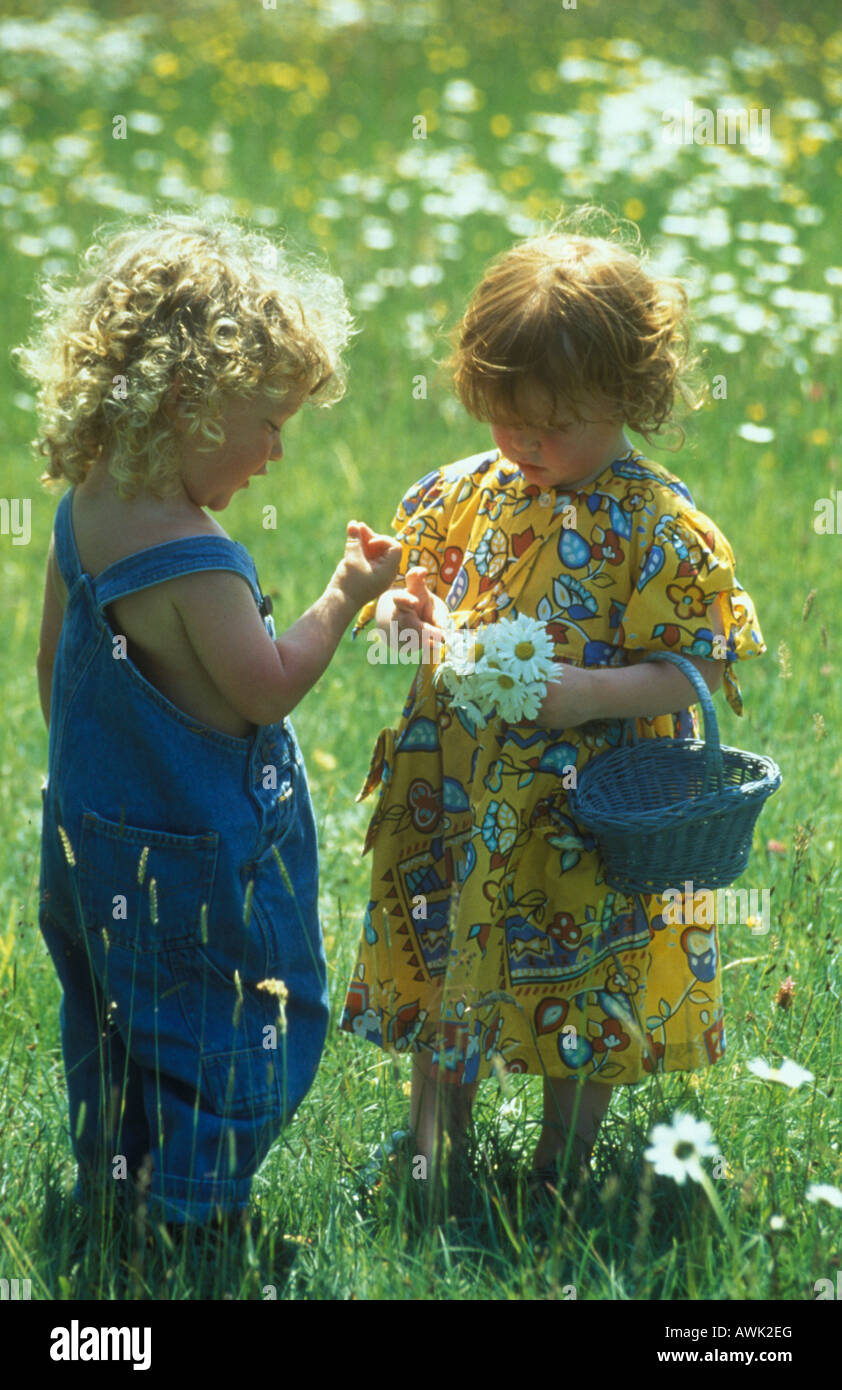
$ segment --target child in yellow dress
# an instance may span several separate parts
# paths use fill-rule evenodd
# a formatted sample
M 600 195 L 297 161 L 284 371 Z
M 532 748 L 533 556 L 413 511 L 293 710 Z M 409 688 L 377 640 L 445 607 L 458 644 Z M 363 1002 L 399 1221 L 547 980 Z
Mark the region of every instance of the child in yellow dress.
M 567 791 L 588 760 L 623 741 L 623 720 L 635 718 L 639 737 L 689 737 L 699 731 L 684 675 L 669 662 L 641 663 L 646 652 L 681 652 L 742 713 L 734 661 L 766 650 L 751 600 L 737 581 L 732 547 L 678 478 L 640 453 L 623 434 L 626 425 L 647 439 L 671 417 L 676 390 L 688 399 L 684 292 L 675 281 L 655 278 L 638 255 L 611 240 L 556 231 L 517 245 L 490 266 L 458 327 L 452 365 L 457 393 L 472 416 L 490 423 L 495 447 L 428 474 L 404 496 L 394 521 L 406 585 L 383 593 L 376 606 L 377 627 L 438 637 L 445 611 L 472 625 L 525 615 L 545 623 L 564 676 L 552 682 L 535 722 L 478 724 L 433 681 L 431 663 L 420 665 L 397 728 L 382 730 L 362 797 L 381 786 L 365 844 L 373 853 L 371 894 L 340 1027 L 413 1060 L 411 1115 L 413 1151 L 432 1159 L 443 1133 L 464 1137 L 478 1083 L 496 1068 L 544 1076 L 543 1127 L 533 1159 L 534 1172 L 553 1168 L 570 1140 L 576 1161 L 586 1164 L 614 1086 L 637 1082 L 650 1073 L 704 1067 L 721 1057 L 725 1043 L 716 927 L 666 923 L 659 896 L 628 897 L 607 887 L 596 841 L 571 818 Z M 361 616 L 358 629 L 375 613 L 371 603 Z

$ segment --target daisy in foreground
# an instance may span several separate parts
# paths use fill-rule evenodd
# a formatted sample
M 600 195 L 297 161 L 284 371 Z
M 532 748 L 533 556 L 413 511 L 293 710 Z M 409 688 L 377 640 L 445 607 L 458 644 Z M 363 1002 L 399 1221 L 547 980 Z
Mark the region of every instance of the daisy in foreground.
M 702 1167 L 701 1160 L 708 1157 L 720 1158 L 721 1154 L 714 1140 L 710 1125 L 705 1121 L 698 1121 L 691 1115 L 675 1111 L 671 1125 L 660 1124 L 655 1126 L 650 1135 L 650 1146 L 643 1156 L 655 1167 L 655 1172 L 672 1178 L 682 1186 L 688 1176 L 702 1186 L 718 1220 L 730 1242 L 735 1256 L 739 1257 L 739 1242 L 728 1222 L 710 1177 Z
M 645 1151 L 645 1158 L 653 1164 L 657 1173 L 672 1177 L 682 1186 L 688 1176 L 701 1183 L 705 1175 L 700 1160 L 705 1157 L 719 1157 L 719 1152 L 713 1140 L 712 1130 L 706 1121 L 698 1121 L 690 1115 L 675 1112 L 672 1125 L 656 1124 L 650 1136 L 651 1147 Z
M 814 1080 L 814 1074 L 800 1066 L 790 1059 L 785 1059 L 780 1068 L 773 1068 L 761 1058 L 754 1058 L 746 1064 L 749 1071 L 760 1079 L 774 1081 L 793 1089 L 797 1088 L 804 1083 Z

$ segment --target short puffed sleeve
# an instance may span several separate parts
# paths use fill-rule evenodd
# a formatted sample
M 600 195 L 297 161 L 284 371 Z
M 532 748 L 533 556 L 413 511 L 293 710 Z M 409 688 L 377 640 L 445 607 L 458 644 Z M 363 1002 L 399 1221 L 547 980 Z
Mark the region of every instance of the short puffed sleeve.
M 672 507 L 659 514 L 646 545 L 641 548 L 631 596 L 625 607 L 616 640 L 628 652 L 668 651 L 708 659 L 725 660 L 723 685 L 727 700 L 738 715 L 742 713 L 743 703 L 734 668 L 736 660 L 763 654 L 766 648 L 753 602 L 736 578 L 734 554 L 727 539 L 706 514 L 683 505 L 676 508 L 674 498 Z

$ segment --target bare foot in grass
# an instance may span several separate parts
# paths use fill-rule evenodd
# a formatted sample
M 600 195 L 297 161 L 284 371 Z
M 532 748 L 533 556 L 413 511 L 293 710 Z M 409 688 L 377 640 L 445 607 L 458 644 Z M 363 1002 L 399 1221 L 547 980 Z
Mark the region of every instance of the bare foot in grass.
M 455 1085 L 432 1078 L 432 1061 L 425 1052 L 413 1055 L 411 1093 L 410 1124 L 415 1148 L 413 1157 L 424 1157 L 429 1176 L 449 1157 L 456 1158 L 466 1152 L 472 1119 L 472 1111 L 477 1085 Z
M 544 1094 L 542 1128 L 533 1158 L 532 1172 L 539 1174 L 555 1169 L 563 1159 L 571 1135 L 569 1170 L 572 1174 L 583 1168 L 587 1171 L 599 1127 L 610 1102 L 613 1088 L 607 1084 L 595 1082 L 578 1083 L 563 1077 L 544 1081 Z

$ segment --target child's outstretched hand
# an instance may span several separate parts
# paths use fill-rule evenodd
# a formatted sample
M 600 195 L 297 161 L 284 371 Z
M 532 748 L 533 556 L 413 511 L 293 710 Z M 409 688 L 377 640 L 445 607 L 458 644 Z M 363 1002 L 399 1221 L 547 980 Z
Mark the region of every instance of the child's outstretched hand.
M 393 583 L 398 571 L 401 555 L 401 546 L 389 537 L 375 533 L 364 522 L 350 521 L 347 527 L 347 536 L 344 556 L 334 573 L 334 582 L 357 607 L 361 607 L 379 595 Z
M 430 639 L 440 641 L 443 637 L 442 624 L 447 619 L 449 611 L 444 603 L 429 591 L 426 585 L 426 570 L 422 567 L 414 567 L 407 572 L 404 589 L 395 591 L 393 595 L 394 615 L 398 621 L 401 632 L 410 627 L 422 635 L 426 632 Z
M 376 620 L 380 631 L 392 633 L 396 625 L 399 638 L 408 631 L 414 632 L 420 641 L 420 649 L 430 651 L 433 661 L 438 661 L 445 635 L 443 629 L 450 613 L 444 603 L 429 591 L 426 585 L 427 571 L 420 566 L 407 571 L 404 588 L 394 589 L 383 595 L 377 606 Z

